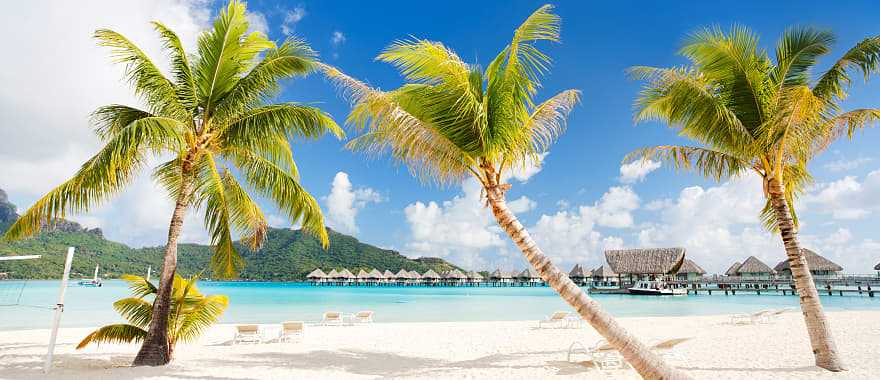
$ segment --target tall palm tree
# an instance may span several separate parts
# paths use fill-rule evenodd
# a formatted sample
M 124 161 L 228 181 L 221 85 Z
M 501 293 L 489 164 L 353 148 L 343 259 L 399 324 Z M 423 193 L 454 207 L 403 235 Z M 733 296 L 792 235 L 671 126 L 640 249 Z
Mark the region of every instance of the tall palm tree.
M 392 156 L 406 164 L 416 177 L 441 184 L 457 183 L 471 176 L 479 181 L 496 220 L 543 278 L 633 365 L 643 377 L 655 379 L 686 378 L 683 374 L 668 366 L 625 330 L 605 311 L 546 257 L 506 204 L 505 194 L 510 188 L 505 176 L 511 169 L 535 161 L 564 130 L 567 116 L 579 100 L 579 90 L 566 90 L 539 104 L 532 101 L 540 85 L 539 79 L 551 60 L 534 45 L 540 41 L 558 41 L 560 19 L 547 4 L 534 12 L 515 32 L 512 42 L 483 70 L 478 66 L 465 63 L 451 50 L 441 43 L 418 39 L 394 42 L 377 59 L 395 65 L 409 82 L 396 90 L 385 92 L 367 86 L 332 67 L 324 66 L 325 74 L 336 82 L 354 102 L 348 121 L 366 132 L 349 143 L 351 149 L 373 153 L 390 152 Z
M 277 46 L 258 31 L 249 33 L 244 4 L 234 0 L 218 16 L 212 29 L 199 35 L 197 54 L 187 56 L 177 35 L 159 22 L 153 23 L 163 42 L 171 64 L 170 79 L 136 46 L 123 36 L 110 30 L 99 30 L 94 34 L 100 45 L 109 47 L 116 61 L 125 64 L 127 80 L 147 108 L 142 109 L 116 104 L 98 108 L 93 117 L 97 135 L 104 141 L 104 147 L 71 178 L 37 201 L 6 233 L 6 239 L 17 239 L 38 233 L 43 223 L 51 223 L 69 212 L 84 212 L 121 191 L 144 166 L 149 153 L 168 159 L 153 170 L 153 177 L 176 202 L 171 218 L 161 277 L 148 334 L 135 360 L 134 365 L 163 365 L 170 360 L 167 337 L 169 306 L 177 260 L 177 245 L 185 214 L 189 208 L 203 208 L 214 251 L 211 263 L 213 276 L 233 276 L 244 263 L 233 245 L 233 233 L 254 249 L 261 245 L 267 233 L 267 222 L 261 210 L 237 177 L 241 177 L 250 189 L 271 200 L 293 221 L 329 244 L 319 204 L 300 184 L 288 138 L 317 139 L 328 131 L 340 138 L 344 134 L 330 117 L 319 109 L 295 103 L 266 104 L 279 91 L 279 80 L 309 73 L 317 68 L 314 51 L 302 40 L 288 39 Z M 234 175 L 228 167 L 235 167 L 238 176 Z
M 634 67 L 629 70 L 634 77 L 647 82 L 636 103 L 636 121 L 661 120 L 678 129 L 679 134 L 698 142 L 699 146 L 661 146 L 644 148 L 630 154 L 625 161 L 640 159 L 658 159 L 670 162 L 677 168 L 693 170 L 717 180 L 751 172 L 761 177 L 767 202 L 760 214 L 765 226 L 781 235 L 797 289 L 817 366 L 833 371 L 844 369 L 797 236 L 797 221 L 793 202 L 811 180 L 806 163 L 840 136 L 872 124 L 880 118 L 880 109 L 859 109 L 843 112 L 840 105 L 851 82 L 849 71 L 858 70 L 866 76 L 877 70 L 880 59 L 880 37 L 868 38 L 851 48 L 826 71 L 814 79 L 811 72 L 820 57 L 829 53 L 835 37 L 830 32 L 803 27 L 789 28 L 777 43 L 774 61 L 758 46 L 760 38 L 745 27 L 735 26 L 726 34 L 717 27 L 702 29 L 689 37 L 679 52 L 690 61 L 690 66 L 671 68 Z
M 173 356 L 174 348 L 178 342 L 191 342 L 197 340 L 207 328 L 216 322 L 228 306 L 228 297 L 224 295 L 203 295 L 196 286 L 199 275 L 186 280 L 178 274 L 174 278 L 170 310 L 168 336 L 169 356 Z M 130 323 L 124 324 L 114 324 L 100 327 L 85 337 L 75 348 L 82 349 L 90 344 L 111 343 L 130 343 L 143 341 L 147 335 L 147 330 L 152 318 L 152 303 L 144 298 L 150 296 L 155 297 L 158 289 L 143 277 L 130 275 L 125 275 L 120 278 L 129 283 L 133 296 L 118 300 L 112 305 L 117 312 Z

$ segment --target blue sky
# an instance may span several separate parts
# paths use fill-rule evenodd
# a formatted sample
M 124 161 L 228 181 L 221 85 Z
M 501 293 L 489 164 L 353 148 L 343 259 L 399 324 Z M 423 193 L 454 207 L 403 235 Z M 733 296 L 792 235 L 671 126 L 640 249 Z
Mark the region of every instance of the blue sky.
M 545 98 L 570 87 L 583 91 L 582 104 L 571 114 L 568 132 L 551 148 L 541 167 L 524 182 L 514 179 L 510 197 L 519 201 L 519 216 L 549 254 L 567 268 L 575 262 L 598 266 L 604 248 L 651 246 L 684 246 L 695 260 L 711 272 L 723 271 L 730 262 L 754 255 L 773 265 L 783 257 L 777 238 L 761 230 L 756 217 L 761 202 L 758 184 L 752 177 L 719 184 L 665 168 L 628 168 L 643 175 L 621 179 L 621 158 L 639 146 L 684 142 L 671 130 L 658 123 L 633 124 L 631 106 L 641 84 L 627 79 L 624 70 L 631 65 L 671 66 L 686 63 L 675 53 L 686 34 L 702 26 L 744 24 L 761 35 L 763 45 L 769 50 L 786 27 L 798 24 L 831 29 L 839 38 L 834 50 L 819 66 L 825 68 L 844 51 L 866 36 L 880 34 L 876 21 L 878 5 L 869 1 L 840 3 L 743 1 L 712 4 L 705 2 L 599 2 L 566 1 L 553 3 L 562 19 L 562 43 L 540 45 L 555 61 L 538 98 Z M 58 7 L 17 4 L 4 28 L 34 29 L 25 16 L 41 15 L 56 24 L 23 41 L 21 62 L 3 62 L 2 78 L 21 85 L 0 92 L 0 111 L 18 111 L 4 117 L 0 133 L 23 142 L 16 150 L 0 154 L 0 162 L 14 169 L 0 176 L 0 185 L 22 209 L 67 174 L 96 146 L 84 117 L 95 106 L 119 100 L 125 93 L 117 73 L 101 50 L 89 46 L 88 30 L 110 26 L 149 48 L 156 42 L 145 22 L 156 18 L 192 35 L 214 15 L 220 3 L 163 0 L 124 8 L 108 4 L 77 10 L 81 17 L 71 22 Z M 329 137 L 317 142 L 296 142 L 294 150 L 305 187 L 321 199 L 331 225 L 371 243 L 413 255 L 439 255 L 466 266 L 482 268 L 520 268 L 526 264 L 480 207 L 473 185 L 439 187 L 418 182 L 402 167 L 384 158 L 368 159 L 345 150 L 342 142 Z M 402 83 L 393 67 L 373 60 L 394 39 L 413 37 L 442 41 L 467 61 L 485 65 L 510 40 L 513 31 L 525 17 L 545 2 L 413 2 L 249 1 L 255 26 L 277 40 L 291 34 L 308 40 L 325 61 L 374 86 L 389 90 Z M 851 141 L 840 141 L 810 165 L 818 183 L 802 200 L 803 242 L 842 264 L 849 272 L 867 272 L 880 258 L 876 199 L 880 194 L 880 159 L 875 148 L 880 141 L 880 130 L 872 128 Z M 171 211 L 155 207 L 133 212 L 156 197 L 145 178 L 139 190 L 132 190 L 93 213 L 74 218 L 105 229 L 109 237 L 135 245 L 160 244 L 165 237 L 163 222 Z M 315 76 L 289 82 L 278 100 L 316 103 L 342 123 L 349 108 L 325 79 Z M 32 64 L 58 52 L 64 49 L 74 66 L 53 74 L 68 82 L 79 67 L 105 78 L 54 86 Z M 47 110 L 27 102 L 49 92 L 63 99 L 106 89 L 71 109 Z M 878 106 L 880 85 L 876 80 L 866 85 L 857 81 L 846 108 Z M 189 219 L 191 240 L 204 239 L 197 216 Z M 12 126 L 36 119 L 26 128 Z M 47 45 L 46 50 L 31 46 L 29 42 Z

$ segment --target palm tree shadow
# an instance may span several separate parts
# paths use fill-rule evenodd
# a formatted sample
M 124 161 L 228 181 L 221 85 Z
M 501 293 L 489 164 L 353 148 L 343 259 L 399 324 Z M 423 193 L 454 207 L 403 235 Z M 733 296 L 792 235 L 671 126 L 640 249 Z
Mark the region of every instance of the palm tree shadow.
M 763 368 L 745 367 L 741 368 L 723 367 L 689 367 L 681 366 L 679 369 L 693 371 L 720 371 L 743 372 L 751 373 L 758 372 L 781 373 L 801 372 L 802 373 L 814 372 L 818 374 L 826 372 L 825 371 L 816 366 L 787 367 L 777 368 Z

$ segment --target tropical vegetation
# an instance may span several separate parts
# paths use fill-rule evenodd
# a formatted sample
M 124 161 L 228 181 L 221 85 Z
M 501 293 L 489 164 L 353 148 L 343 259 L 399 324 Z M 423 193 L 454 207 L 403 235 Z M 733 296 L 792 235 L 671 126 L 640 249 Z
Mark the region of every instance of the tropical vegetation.
M 197 288 L 198 275 L 186 280 L 181 275 L 175 275 L 172 292 L 167 334 L 167 339 L 169 346 L 169 355 L 173 355 L 174 349 L 178 342 L 192 342 L 197 340 L 203 332 L 216 322 L 228 306 L 228 297 L 224 295 L 203 295 Z M 147 330 L 153 316 L 152 302 L 145 297 L 156 297 L 157 287 L 142 276 L 125 275 L 121 278 L 128 283 L 133 296 L 114 301 L 113 307 L 128 323 L 103 326 L 90 333 L 77 345 L 76 349 L 81 349 L 91 344 L 110 343 L 135 343 L 143 341 L 147 336 Z
M 679 134 L 696 142 L 695 146 L 665 146 L 647 147 L 631 153 L 624 161 L 655 159 L 669 162 L 679 169 L 690 170 L 718 180 L 753 172 L 761 178 L 766 204 L 760 214 L 767 227 L 781 236 L 794 278 L 817 366 L 833 371 L 844 370 L 844 364 L 839 354 L 797 235 L 798 222 L 794 208 L 795 201 L 812 179 L 808 170 L 808 162 L 844 133 L 851 137 L 855 131 L 874 124 L 880 117 L 880 109 L 843 110 L 840 104 L 853 80 L 850 75 L 855 71 L 867 77 L 878 70 L 880 62 L 880 36 L 867 38 L 849 49 L 826 70 L 814 75 L 819 59 L 830 53 L 836 37 L 830 32 L 807 27 L 790 27 L 777 42 L 773 58 L 759 46 L 759 37 L 744 26 L 734 26 L 727 34 L 718 27 L 704 28 L 689 36 L 679 52 L 690 62 L 687 66 L 671 68 L 633 67 L 629 73 L 646 83 L 636 103 L 636 121 L 661 120 L 676 128 Z
M 46 222 L 52 223 L 70 212 L 84 212 L 120 192 L 145 166 L 150 155 L 164 159 L 153 171 L 153 177 L 175 202 L 149 331 L 135 360 L 134 365 L 163 365 L 170 361 L 167 336 L 173 281 L 177 265 L 177 244 L 187 209 L 202 209 L 214 252 L 211 263 L 214 276 L 233 276 L 244 264 L 233 242 L 234 234 L 254 250 L 261 246 L 268 231 L 266 218 L 243 184 L 272 201 L 288 218 L 319 238 L 326 248 L 328 238 L 319 204 L 299 183 L 298 170 L 291 153 L 289 138 L 317 139 L 327 133 L 342 137 L 343 133 L 329 115 L 314 107 L 296 103 L 266 104 L 280 89 L 279 80 L 308 74 L 317 68 L 316 53 L 302 40 L 290 38 L 277 45 L 260 32 L 250 32 L 244 3 L 232 0 L 214 21 L 213 28 L 199 35 L 196 54 L 187 55 L 179 36 L 159 22 L 152 23 L 163 43 L 171 68 L 169 77 L 137 46 L 121 34 L 110 30 L 99 30 L 94 33 L 99 45 L 109 48 L 115 61 L 125 65 L 125 78 L 145 105 L 145 109 L 117 104 L 101 107 L 92 114 L 95 132 L 104 143 L 103 148 L 82 166 L 74 176 L 42 197 L 6 231 L 5 238 L 12 240 L 36 234 Z
M 463 62 L 456 53 L 441 43 L 427 40 L 411 39 L 394 42 L 376 58 L 396 66 L 408 83 L 395 90 L 385 92 L 372 88 L 332 67 L 324 66 L 325 74 L 337 83 L 355 103 L 347 121 L 365 132 L 347 144 L 353 150 L 375 154 L 386 152 L 406 165 L 414 175 L 424 180 L 444 184 L 458 183 L 467 178 L 475 178 L 482 186 L 487 204 L 499 224 L 545 281 L 624 356 L 644 378 L 686 378 L 684 374 L 669 366 L 626 331 L 604 310 L 550 261 L 544 254 L 507 205 L 505 194 L 511 187 L 507 180 L 511 170 L 538 162 L 541 156 L 565 129 L 567 117 L 580 98 L 579 90 L 565 90 L 540 103 L 534 101 L 542 76 L 548 69 L 550 58 L 535 46 L 540 41 L 559 41 L 560 19 L 548 4 L 534 12 L 516 30 L 512 41 L 484 68 Z

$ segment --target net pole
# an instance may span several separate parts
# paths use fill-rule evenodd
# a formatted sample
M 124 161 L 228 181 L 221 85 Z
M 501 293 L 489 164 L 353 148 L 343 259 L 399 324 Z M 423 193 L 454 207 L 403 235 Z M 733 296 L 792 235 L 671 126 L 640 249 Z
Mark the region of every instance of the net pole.
M 55 307 L 55 311 L 48 347 L 48 349 L 44 365 L 44 373 L 47 373 L 51 370 L 55 345 L 60 322 L 64 307 L 64 299 L 68 283 L 74 251 L 75 251 L 74 247 L 69 247 L 67 252 L 64 269 L 59 292 L 58 302 Z

